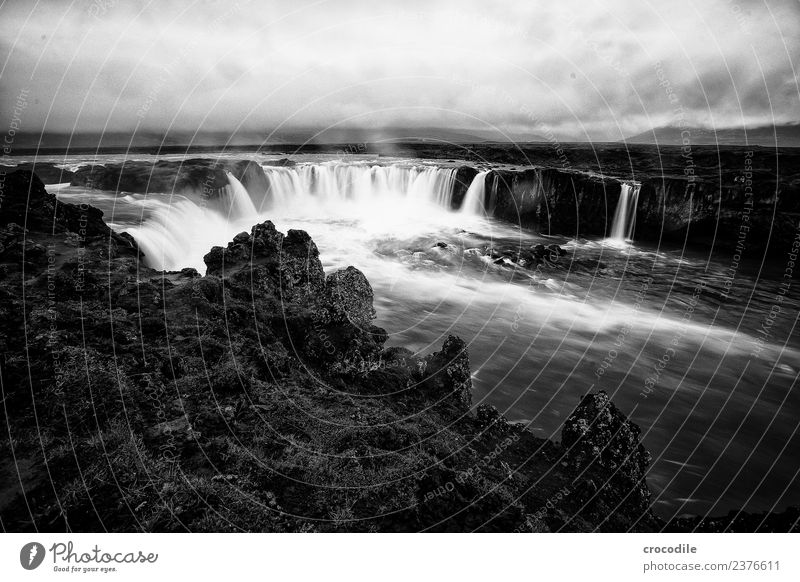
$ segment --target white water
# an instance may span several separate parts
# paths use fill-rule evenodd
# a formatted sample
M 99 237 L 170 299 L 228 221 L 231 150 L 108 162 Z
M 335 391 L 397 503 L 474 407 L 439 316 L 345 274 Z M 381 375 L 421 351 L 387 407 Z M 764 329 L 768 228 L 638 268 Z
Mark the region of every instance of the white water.
M 386 166 L 359 164 L 345 164 L 332 162 L 321 164 L 305 164 L 290 168 L 265 166 L 263 170 L 269 184 L 267 208 L 274 210 L 304 204 L 328 206 L 351 202 L 370 204 L 376 201 L 389 201 L 402 202 L 411 207 L 431 205 L 446 209 L 450 209 L 455 174 L 455 170 L 429 166 L 397 165 Z
M 176 270 L 190 265 L 204 273 L 203 257 L 213 245 L 224 245 L 240 232 L 249 231 L 253 225 L 268 219 L 278 222 L 285 218 L 360 221 L 369 235 L 397 233 L 407 235 L 449 223 L 455 228 L 454 215 L 450 210 L 455 176 L 455 169 L 405 164 L 382 166 L 359 163 L 350 164 L 332 162 L 317 164 L 301 164 L 295 167 L 263 166 L 268 185 L 267 195 L 255 203 L 243 184 L 228 172 L 228 184 L 219 198 L 211 199 L 189 193 L 145 196 L 128 195 L 122 201 L 142 208 L 139 224 L 127 228 L 145 253 L 145 262 L 155 269 Z
M 628 184 L 626 183 L 621 185 L 621 193 L 615 213 L 612 226 L 611 238 L 618 241 L 632 241 L 634 232 L 636 213 L 640 188 L 641 184 Z
M 461 208 L 461 213 L 470 215 L 481 216 L 486 214 L 485 204 L 486 196 L 485 189 L 486 178 L 490 171 L 484 171 L 477 174 L 471 183 L 465 195 Z
M 229 204 L 228 215 L 233 219 L 246 218 L 256 216 L 257 214 L 256 208 L 247 190 L 236 177 L 229 172 L 226 172 L 229 184 L 226 188 L 223 203 Z
M 214 245 L 224 245 L 240 232 L 250 230 L 258 213 L 248 192 L 241 182 L 228 172 L 228 184 L 219 198 L 213 199 L 191 194 L 173 194 L 166 196 L 127 195 L 119 202 L 140 207 L 141 211 L 139 224 L 125 229 L 135 238 L 143 252 L 145 262 L 156 269 L 175 270 L 190 266 L 205 272 L 204 256 Z

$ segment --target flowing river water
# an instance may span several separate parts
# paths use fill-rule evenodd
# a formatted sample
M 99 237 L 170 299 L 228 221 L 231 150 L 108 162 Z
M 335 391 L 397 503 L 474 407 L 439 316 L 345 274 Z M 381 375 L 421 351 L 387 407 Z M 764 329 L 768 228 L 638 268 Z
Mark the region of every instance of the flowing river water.
M 558 439 L 561 425 L 587 391 L 606 390 L 621 410 L 642 428 L 642 439 L 654 458 L 648 475 L 656 512 L 666 518 L 684 513 L 724 513 L 736 507 L 762 512 L 800 503 L 797 474 L 800 454 L 800 392 L 795 389 L 800 368 L 800 346 L 795 328 L 799 313 L 796 290 L 784 286 L 782 257 L 769 264 L 737 262 L 733 270 L 731 255 L 710 256 L 708 252 L 650 246 L 629 241 L 638 190 L 628 185 L 611 239 L 580 239 L 540 235 L 492 218 L 483 206 L 484 173 L 477 174 L 459 209 L 450 209 L 455 168 L 414 160 L 338 160 L 310 156 L 291 167 L 262 166 L 270 187 L 267 195 L 253 196 L 231 175 L 223 198 L 212 200 L 190 193 L 120 193 L 60 185 L 47 186 L 66 202 L 88 202 L 104 210 L 107 222 L 137 239 L 150 266 L 172 270 L 192 266 L 204 273 L 203 255 L 259 222 L 271 219 L 279 230 L 305 229 L 318 245 L 326 272 L 352 264 L 364 272 L 375 290 L 378 324 L 390 333 L 389 345 L 402 345 L 424 354 L 438 349 L 449 333 L 461 336 L 469 345 L 476 403 L 491 403 L 513 420 L 524 422 L 540 436 Z M 528 249 L 534 245 L 556 243 L 568 252 L 556 262 L 528 268 L 491 256 L 490 249 Z M 76 167 L 84 162 L 76 157 L 68 162 Z

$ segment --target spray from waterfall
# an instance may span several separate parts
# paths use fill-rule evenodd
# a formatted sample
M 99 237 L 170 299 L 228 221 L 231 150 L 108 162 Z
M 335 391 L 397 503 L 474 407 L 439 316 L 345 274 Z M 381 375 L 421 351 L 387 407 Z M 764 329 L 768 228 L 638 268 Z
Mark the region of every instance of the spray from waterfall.
M 618 241 L 632 241 L 635 229 L 636 213 L 638 202 L 639 193 L 641 185 L 637 183 L 629 184 L 626 183 L 621 185 L 621 189 L 620 196 L 613 220 L 611 234 L 611 238 Z
M 474 178 L 469 187 L 464 197 L 460 211 L 461 213 L 471 215 L 483 216 L 486 212 L 485 203 L 486 205 L 486 181 L 489 171 L 484 171 L 478 173 Z

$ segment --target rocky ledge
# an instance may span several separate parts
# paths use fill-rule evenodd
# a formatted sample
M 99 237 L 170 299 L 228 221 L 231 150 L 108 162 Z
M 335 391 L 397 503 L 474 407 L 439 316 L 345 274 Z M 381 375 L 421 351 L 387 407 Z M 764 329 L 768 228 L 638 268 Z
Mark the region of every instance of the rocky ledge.
M 387 333 L 374 325 L 373 288 L 354 266 L 325 275 L 314 241 L 304 231 L 279 232 L 267 221 L 206 254 L 207 271 L 156 272 L 144 266 L 134 240 L 107 228 L 98 209 L 59 203 L 34 174 L 20 171 L 4 177 L 0 213 L 0 330 L 2 403 L 8 427 L 0 441 L 0 524 L 7 531 L 656 531 L 666 527 L 650 510 L 645 473 L 650 460 L 639 439 L 639 431 L 603 393 L 586 395 L 564 425 L 561 444 L 541 439 L 508 421 L 491 406 L 472 402 L 468 346 L 451 335 L 437 353 L 421 358 L 402 348 L 385 346 Z

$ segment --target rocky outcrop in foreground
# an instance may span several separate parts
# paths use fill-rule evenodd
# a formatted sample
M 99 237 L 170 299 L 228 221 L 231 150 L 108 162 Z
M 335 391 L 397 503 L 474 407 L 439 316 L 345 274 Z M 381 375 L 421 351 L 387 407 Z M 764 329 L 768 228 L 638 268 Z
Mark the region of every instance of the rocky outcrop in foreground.
M 649 459 L 639 443 L 638 430 L 601 394 L 587 396 L 565 424 L 562 445 L 539 439 L 483 403 L 473 410 L 467 346 L 457 337 L 446 338 L 441 350 L 423 359 L 402 348 L 385 347 L 386 332 L 374 326 L 373 292 L 365 276 L 353 266 L 325 276 L 316 246 L 304 231 L 279 232 L 267 221 L 206 254 L 207 271 L 156 272 L 143 266 L 135 241 L 108 229 L 99 210 L 58 203 L 32 173 L 20 172 L 4 177 L 0 214 L 0 331 L 2 402 L 8 425 L 0 442 L 0 524 L 8 531 L 653 531 L 665 526 L 650 513 L 644 475 Z

